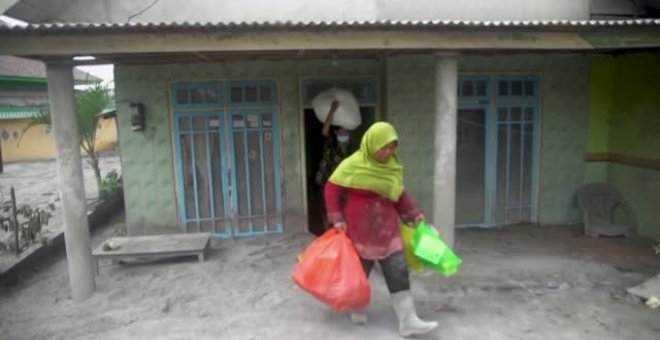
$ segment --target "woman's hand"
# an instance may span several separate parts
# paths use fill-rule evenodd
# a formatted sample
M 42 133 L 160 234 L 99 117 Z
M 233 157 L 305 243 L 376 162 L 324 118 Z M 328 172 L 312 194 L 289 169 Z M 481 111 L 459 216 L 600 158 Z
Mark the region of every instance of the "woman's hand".
M 414 225 L 416 226 L 420 224 L 421 222 L 425 221 L 425 216 L 421 213 L 415 217 L 414 220 Z
M 338 222 L 333 225 L 334 228 L 340 231 L 345 232 L 347 231 L 347 227 L 345 222 L 341 221 L 343 222 Z

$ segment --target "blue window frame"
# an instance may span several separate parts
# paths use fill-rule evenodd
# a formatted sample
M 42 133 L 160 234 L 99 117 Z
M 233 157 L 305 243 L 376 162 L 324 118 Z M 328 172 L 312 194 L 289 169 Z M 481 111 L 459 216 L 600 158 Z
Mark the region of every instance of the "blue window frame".
M 235 217 L 237 221 L 234 230 L 234 236 L 249 236 L 282 231 L 282 210 L 279 150 L 279 136 L 275 129 L 278 125 L 278 118 L 275 110 L 263 109 L 244 109 L 231 111 L 231 126 L 230 147 L 233 165 L 232 186 L 236 191 L 232 198 Z
M 180 109 L 211 108 L 216 110 L 222 106 L 224 101 L 223 91 L 221 82 L 192 82 L 190 83 L 178 83 L 173 85 L 172 94 L 172 103 L 174 108 Z
M 480 221 L 469 220 L 466 216 L 461 216 L 466 210 L 457 209 L 457 221 L 458 225 L 481 226 L 490 226 L 520 222 L 534 221 L 536 216 L 536 206 L 539 130 L 538 108 L 540 95 L 538 77 L 534 75 L 500 75 L 496 76 L 484 75 L 461 75 L 458 83 L 459 107 L 458 112 L 459 128 L 470 129 L 462 120 L 464 115 L 475 115 L 475 111 L 484 115 L 484 119 L 478 120 L 477 124 L 483 124 L 483 129 L 471 129 L 483 134 L 480 138 L 483 150 L 485 150 L 483 162 L 472 161 L 472 164 L 483 164 L 482 175 L 475 174 L 476 169 L 458 169 L 459 172 L 466 171 L 473 174 L 471 179 L 463 175 L 457 185 L 457 189 L 469 191 L 471 187 L 481 191 L 484 211 Z M 479 192 L 457 192 L 457 197 L 475 197 Z M 458 154 L 458 160 L 465 159 Z M 474 183 L 484 183 L 475 186 Z M 461 167 L 460 161 L 456 166 Z M 471 124 L 475 124 L 473 117 Z
M 278 97 L 276 90 L 275 82 L 271 80 L 264 80 L 262 81 L 229 81 L 227 84 L 227 91 L 226 95 L 227 99 L 227 105 L 232 107 L 241 106 L 273 105 L 277 103 Z
M 283 217 L 281 180 L 278 95 L 275 80 L 256 80 L 252 81 L 222 81 L 174 83 L 172 87 L 173 122 L 176 154 L 178 208 L 182 228 L 186 231 L 210 231 L 217 237 L 249 236 L 283 231 Z
M 489 77 L 479 76 L 464 76 L 460 78 L 458 89 L 458 96 L 463 100 L 469 99 L 472 100 L 486 100 L 489 98 L 490 86 L 489 81 Z
M 229 236 L 230 224 L 228 207 L 225 203 L 229 188 L 226 176 L 222 174 L 227 165 L 224 155 L 226 149 L 223 134 L 224 126 L 223 115 L 219 112 L 175 112 L 175 141 L 178 178 L 177 182 L 179 197 L 178 201 L 181 223 L 186 231 L 211 231 L 216 236 Z

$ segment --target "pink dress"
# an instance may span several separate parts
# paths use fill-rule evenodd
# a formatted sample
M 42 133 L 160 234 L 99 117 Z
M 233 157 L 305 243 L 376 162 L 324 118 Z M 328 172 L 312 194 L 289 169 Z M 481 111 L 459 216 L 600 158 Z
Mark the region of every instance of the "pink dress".
M 348 188 L 327 182 L 324 189 L 328 219 L 331 224 L 343 221 L 347 223 L 347 235 L 352 241 L 361 258 L 369 260 L 379 260 L 387 257 L 403 248 L 399 226 L 399 219 L 407 222 L 412 220 L 421 213 L 407 193 L 403 193 L 396 203 L 374 192 L 367 190 Z M 343 198 L 345 194 L 345 204 Z

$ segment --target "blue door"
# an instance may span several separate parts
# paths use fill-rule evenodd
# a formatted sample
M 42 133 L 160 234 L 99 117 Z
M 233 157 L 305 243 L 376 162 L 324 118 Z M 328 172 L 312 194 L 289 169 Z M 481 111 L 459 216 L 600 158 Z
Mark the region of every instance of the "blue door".
M 499 76 L 494 78 L 494 84 L 497 90 L 494 104 L 495 108 L 494 112 L 496 127 L 492 139 L 494 146 L 493 150 L 496 156 L 496 168 L 490 172 L 494 178 L 492 182 L 496 185 L 492 211 L 492 224 L 497 225 L 509 224 L 521 222 L 533 222 L 536 211 L 536 174 L 538 154 L 538 79 L 534 76 Z
M 279 138 L 274 127 L 278 125 L 276 112 L 271 109 L 246 109 L 231 112 L 231 128 L 230 146 L 233 167 L 232 186 L 235 190 L 232 196 L 233 208 L 232 213 L 235 218 L 235 236 L 247 236 L 282 231 L 282 205 L 279 180 L 280 176 L 279 159 Z
M 460 226 L 491 226 L 534 221 L 536 213 L 536 173 L 538 158 L 538 79 L 534 76 L 517 76 L 460 76 L 458 89 L 459 101 L 457 130 L 456 224 Z
M 177 170 L 177 193 L 180 221 L 184 231 L 210 231 L 217 237 L 251 236 L 282 231 L 282 203 L 279 132 L 279 125 L 275 83 L 271 81 L 237 82 L 218 82 L 178 83 L 173 85 L 174 128 Z

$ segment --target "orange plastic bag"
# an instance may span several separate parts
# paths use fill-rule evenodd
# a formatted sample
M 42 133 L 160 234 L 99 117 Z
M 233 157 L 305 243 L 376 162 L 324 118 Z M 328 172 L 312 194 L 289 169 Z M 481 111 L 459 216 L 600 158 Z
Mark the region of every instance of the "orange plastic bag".
M 365 274 L 358 256 L 352 243 L 344 233 L 335 229 L 330 229 L 310 244 L 305 251 L 303 257 L 297 264 L 292 274 L 294 282 L 317 299 L 339 311 L 365 308 L 369 302 L 371 292 L 369 282 Z

